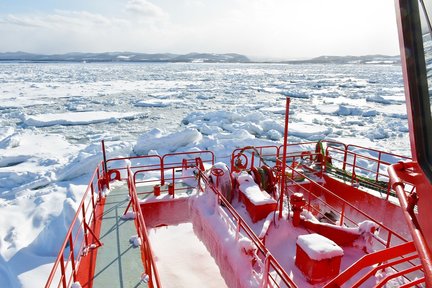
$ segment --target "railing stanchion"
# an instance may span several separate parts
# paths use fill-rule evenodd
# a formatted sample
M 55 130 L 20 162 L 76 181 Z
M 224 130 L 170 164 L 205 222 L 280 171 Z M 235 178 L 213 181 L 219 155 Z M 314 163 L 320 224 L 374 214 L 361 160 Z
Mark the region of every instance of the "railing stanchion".
M 288 138 L 288 133 L 289 113 L 290 101 L 290 97 L 286 97 L 286 107 L 285 116 L 284 137 L 283 151 L 282 160 L 282 165 L 281 190 L 279 200 L 279 219 L 283 218 L 282 217 L 283 207 L 283 202 L 285 193 L 286 177 L 286 166 Z
M 88 246 L 89 244 L 88 237 L 88 233 L 86 225 L 82 225 L 84 226 L 84 232 L 85 246 Z M 83 203 L 81 208 L 82 212 L 82 218 L 83 216 L 82 221 L 84 223 L 86 223 L 86 212 L 84 203 Z
M 63 288 L 67 288 L 66 280 L 64 259 L 63 253 L 60 258 L 61 275 L 61 280 L 63 287 Z
M 75 283 L 76 279 L 76 272 L 77 274 L 75 263 L 74 245 L 74 243 L 72 239 L 72 234 L 70 234 L 69 238 L 70 246 L 71 262 L 72 270 L 72 274 L 73 280 Z

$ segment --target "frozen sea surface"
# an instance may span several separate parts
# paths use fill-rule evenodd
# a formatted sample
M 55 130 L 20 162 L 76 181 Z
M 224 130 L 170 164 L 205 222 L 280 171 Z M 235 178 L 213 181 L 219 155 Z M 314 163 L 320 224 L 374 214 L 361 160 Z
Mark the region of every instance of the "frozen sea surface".
M 196 149 L 210 149 L 216 152 L 217 161 L 226 161 L 233 147 L 282 143 L 285 97 L 291 97 L 289 142 L 333 139 L 373 147 L 409 156 L 408 130 L 401 67 L 393 65 L 357 65 L 213 64 L 200 64 L 74 63 L 0 63 L 0 228 L 0 283 L 6 287 L 29 287 L 42 286 L 59 247 L 94 166 L 101 160 L 100 141 L 105 138 L 109 157 L 124 156 L 145 153 L 163 153 Z

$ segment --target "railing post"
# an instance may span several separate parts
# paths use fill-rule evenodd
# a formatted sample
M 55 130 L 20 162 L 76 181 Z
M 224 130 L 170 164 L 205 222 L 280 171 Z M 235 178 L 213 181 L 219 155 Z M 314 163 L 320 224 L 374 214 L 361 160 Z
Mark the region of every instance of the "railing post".
M 380 151 L 379 150 L 377 165 L 377 170 L 376 177 L 375 181 L 378 182 L 379 176 L 379 171 L 381 160 L 381 156 L 382 152 Z
M 354 156 L 352 168 L 351 180 L 351 184 L 355 183 L 354 182 L 354 178 L 356 178 L 356 174 L 355 170 L 356 166 L 357 154 L 354 154 Z
M 165 173 L 164 162 L 164 158 L 161 158 L 161 163 L 160 161 L 161 169 L 161 186 L 164 186 L 165 184 Z
M 103 160 L 104 166 L 103 164 L 104 172 L 104 178 L 106 178 L 108 170 L 107 168 L 106 153 L 104 140 L 101 141 L 102 145 Z
M 290 97 L 287 97 L 286 100 L 285 122 L 284 133 L 284 140 L 282 166 L 282 174 L 281 181 L 282 179 L 281 187 L 281 191 L 279 199 L 279 219 L 283 218 L 282 217 L 283 205 L 283 201 L 285 192 L 286 170 L 287 147 L 288 135 L 289 112 L 290 102 Z
M 347 151 L 348 153 L 347 148 L 344 144 L 344 154 L 343 165 L 342 170 L 345 170 L 346 169 L 347 155 Z
M 63 253 L 60 257 L 61 276 L 61 280 L 63 288 L 67 288 L 66 280 L 66 276 L 64 264 L 64 257 Z
M 265 256 L 264 267 L 263 276 L 263 280 L 261 286 L 261 288 L 264 288 L 268 286 L 268 278 L 270 262 L 269 259 L 270 256 L 268 254 L 266 255 Z
M 72 232 L 69 236 L 70 248 L 71 259 L 72 271 L 73 280 L 75 283 L 76 279 L 76 273 L 77 273 L 75 265 L 74 245 L 72 236 Z
M 345 203 L 343 203 L 342 209 L 341 213 L 339 226 L 342 226 L 343 224 L 344 217 L 345 211 Z
M 84 233 L 85 245 L 88 246 L 89 244 L 88 237 L 88 233 L 87 228 L 85 224 L 86 224 L 86 215 L 85 204 L 83 203 L 81 207 L 82 207 L 82 214 L 83 218 L 82 220 L 84 224 L 83 225 Z
M 391 239 L 392 233 L 393 232 L 389 230 L 388 236 L 387 239 L 386 248 L 389 248 L 390 246 Z
M 90 185 L 91 197 L 92 208 L 93 220 L 94 222 L 96 219 L 95 211 L 96 209 L 96 204 L 94 200 L 94 190 L 93 181 Z

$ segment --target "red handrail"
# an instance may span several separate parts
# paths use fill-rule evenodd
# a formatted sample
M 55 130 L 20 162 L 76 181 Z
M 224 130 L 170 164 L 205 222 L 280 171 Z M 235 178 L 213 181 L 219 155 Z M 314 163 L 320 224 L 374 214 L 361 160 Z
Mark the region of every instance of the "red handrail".
M 428 287 L 432 287 L 432 256 L 428 245 L 431 236 L 425 225 L 430 225 L 430 218 L 421 219 L 423 224 L 421 226 L 417 217 L 428 217 L 430 212 L 419 209 L 419 214 L 415 213 L 414 209 L 418 204 L 419 199 L 426 202 L 429 209 L 431 195 L 430 197 L 431 186 L 425 176 L 420 172 L 421 170 L 416 162 L 400 162 L 389 167 L 388 169 L 393 189 L 395 190 L 405 217 L 407 224 L 420 257 L 425 275 L 426 282 Z M 408 194 L 404 191 L 405 183 L 411 184 L 417 189 L 416 193 Z
M 94 226 L 96 219 L 96 213 L 99 209 L 100 206 L 95 203 L 95 197 L 98 196 L 97 201 L 101 199 L 101 188 L 98 182 L 101 169 L 102 169 L 102 161 L 96 168 L 93 173 L 90 181 L 68 230 L 55 262 L 45 285 L 45 288 L 51 287 L 54 284 L 54 287 L 61 287 L 65 288 L 70 286 L 77 278 L 77 271 L 82 257 L 88 249 L 95 248 L 102 245 L 96 236 L 93 232 Z M 96 242 L 96 246 L 91 245 L 89 242 L 89 237 L 87 231 L 93 236 L 92 239 Z M 65 260 L 64 256 L 65 250 L 69 245 L 69 252 Z M 53 283 L 55 277 L 59 277 L 58 283 Z M 79 217 L 82 217 L 81 222 L 79 222 Z M 66 275 L 68 270 L 70 275 Z M 95 185 L 97 189 L 95 192 Z
M 151 246 L 150 241 L 148 237 L 146 225 L 144 219 L 139 202 L 138 196 L 136 190 L 135 184 L 133 180 L 133 175 L 132 170 L 128 166 L 128 179 L 129 195 L 131 198 L 130 202 L 132 208 L 135 213 L 135 226 L 137 230 L 138 235 L 142 242 L 140 247 L 141 251 L 141 257 L 143 261 L 144 265 L 145 272 L 148 276 L 148 285 L 150 288 L 157 287 L 161 287 L 159 276 L 154 260 Z M 128 211 L 126 209 L 125 213 Z
M 415 252 L 415 248 L 412 242 L 406 242 L 406 243 L 369 254 L 366 255 L 361 258 L 354 264 L 344 271 L 324 286 L 324 288 L 333 288 L 340 287 L 358 273 L 358 272 L 367 267 L 369 267 L 375 264 L 384 262 L 407 254 Z M 369 275 L 367 274 L 358 281 L 362 283 L 366 280 L 365 277 Z
M 224 205 L 225 209 L 233 219 L 236 225 L 237 237 L 240 232 L 240 230 L 244 231 L 251 241 L 254 243 L 258 250 L 265 259 L 265 262 L 268 266 L 266 271 L 265 279 L 263 280 L 267 280 L 272 277 L 268 268 L 272 268 L 280 278 L 286 286 L 284 287 L 297 287 L 293 281 L 270 252 L 259 238 L 247 224 L 230 203 L 222 194 L 215 185 L 212 184 L 207 176 L 201 171 L 199 171 L 199 179 L 202 179 L 211 190 L 217 195 L 218 201 Z M 275 287 L 280 287 L 275 281 L 273 285 L 267 285 L 262 287 Z
M 128 180 L 129 194 L 131 198 L 131 206 L 135 212 L 135 216 L 134 220 L 138 235 L 142 242 L 140 247 L 141 251 L 141 256 L 144 264 L 145 272 L 148 276 L 148 285 L 150 288 L 157 287 L 161 287 L 159 275 L 155 264 L 151 246 L 147 231 L 146 226 L 142 212 L 140 206 L 135 184 L 133 180 L 133 173 L 129 166 L 128 169 Z
M 299 183 L 293 180 L 296 174 L 300 175 L 309 182 L 311 186 L 318 187 L 320 191 L 329 194 L 336 199 L 341 202 L 343 207 L 348 207 L 365 218 L 375 223 L 384 230 L 388 231 L 389 234 L 394 235 L 398 238 L 404 242 L 409 241 L 400 235 L 381 223 L 370 216 L 355 206 L 339 196 L 330 190 L 321 185 L 308 176 L 297 171 L 293 167 L 289 167 L 292 171 L 292 178 L 291 185 L 299 187 L 304 191 L 312 195 L 316 198 L 319 199 L 314 193 L 304 187 Z M 353 223 L 356 223 L 345 216 L 344 217 Z M 308 205 L 309 209 L 311 208 L 311 205 Z M 327 204 L 328 207 L 332 208 L 331 206 Z M 341 212 L 341 216 L 343 216 L 342 214 Z M 331 209 L 334 210 L 336 209 Z

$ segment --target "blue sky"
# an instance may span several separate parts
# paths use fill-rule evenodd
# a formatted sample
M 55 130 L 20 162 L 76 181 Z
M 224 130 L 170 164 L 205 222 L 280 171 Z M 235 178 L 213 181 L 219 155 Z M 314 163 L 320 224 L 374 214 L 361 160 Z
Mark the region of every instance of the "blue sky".
M 39 53 L 96 52 L 110 51 L 163 52 L 179 53 L 198 52 L 226 53 L 235 52 L 254 57 L 283 59 L 304 58 L 325 55 L 399 54 L 393 0 L 217 0 L 47 0 L 0 0 L 0 52 L 13 51 L 23 51 Z

